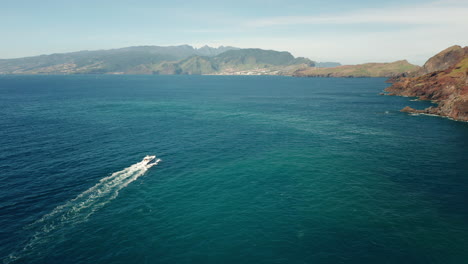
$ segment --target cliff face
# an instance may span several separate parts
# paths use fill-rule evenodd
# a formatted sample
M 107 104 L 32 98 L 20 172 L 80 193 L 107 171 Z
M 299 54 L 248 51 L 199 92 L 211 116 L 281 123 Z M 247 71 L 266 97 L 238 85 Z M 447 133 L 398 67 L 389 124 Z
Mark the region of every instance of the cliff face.
M 442 51 L 436 55 L 430 58 L 424 65 L 417 73 L 419 75 L 427 74 L 432 72 L 445 70 L 458 63 L 465 55 L 468 47 L 462 48 L 457 45 L 448 48 Z
M 391 95 L 418 97 L 423 100 L 431 100 L 439 104 L 437 107 L 432 107 L 422 110 L 416 110 L 406 106 L 402 111 L 407 112 L 433 114 L 448 117 L 457 120 L 468 121 L 468 47 L 453 46 L 439 53 L 428 60 L 415 76 L 395 78 L 390 80 L 394 84 L 385 90 Z
M 420 67 L 409 63 L 405 60 L 388 63 L 370 63 L 355 65 L 347 65 L 329 68 L 324 68 L 310 67 L 303 69 L 301 69 L 293 73 L 293 76 L 302 77 L 391 77 L 398 76 L 402 74 L 408 74 L 417 71 Z

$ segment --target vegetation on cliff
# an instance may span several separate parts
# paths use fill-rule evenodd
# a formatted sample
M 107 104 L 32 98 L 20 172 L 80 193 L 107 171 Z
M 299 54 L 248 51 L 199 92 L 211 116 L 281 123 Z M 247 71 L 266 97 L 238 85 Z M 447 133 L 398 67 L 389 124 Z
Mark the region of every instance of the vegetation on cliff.
M 389 63 L 369 63 L 357 65 L 349 65 L 341 66 L 330 68 L 322 68 L 310 67 L 296 71 L 293 75 L 300 77 L 390 77 L 397 76 L 401 74 L 408 74 L 417 71 L 421 67 L 408 63 L 405 59 L 400 61 Z
M 436 55 L 428 60 L 420 71 L 413 75 L 406 77 L 401 77 L 392 79 L 393 85 L 385 90 L 391 95 L 418 97 L 423 100 L 431 100 L 439 104 L 435 107 L 431 107 L 423 110 L 418 110 L 408 107 L 404 107 L 403 112 L 433 114 L 448 117 L 457 120 L 468 121 L 468 47 L 452 46 Z

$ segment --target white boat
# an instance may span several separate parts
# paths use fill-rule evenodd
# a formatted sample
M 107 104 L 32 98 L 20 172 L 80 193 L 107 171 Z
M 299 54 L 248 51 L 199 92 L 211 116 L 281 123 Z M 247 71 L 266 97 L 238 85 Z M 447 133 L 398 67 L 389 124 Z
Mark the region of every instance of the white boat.
M 161 160 L 162 159 L 156 159 L 156 156 L 154 155 L 146 155 L 142 161 L 143 165 L 147 167 L 147 168 L 151 168 L 153 166 L 158 164 Z

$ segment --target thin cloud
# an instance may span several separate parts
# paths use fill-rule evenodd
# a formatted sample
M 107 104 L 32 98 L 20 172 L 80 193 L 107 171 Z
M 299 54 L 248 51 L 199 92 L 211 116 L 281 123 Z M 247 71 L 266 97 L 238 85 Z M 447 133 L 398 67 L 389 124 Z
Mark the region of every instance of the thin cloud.
M 402 25 L 406 24 L 417 25 L 435 25 L 468 23 L 468 3 L 460 1 L 440 1 L 431 3 L 426 5 L 406 7 L 379 9 L 363 9 L 349 13 L 314 16 L 284 16 L 265 18 L 246 21 L 245 26 L 252 27 L 266 27 L 296 25 L 324 25 L 329 24 L 333 25 L 344 24 L 395 24 Z
M 290 51 L 294 56 L 303 56 L 318 61 L 337 61 L 343 64 L 354 64 L 370 62 L 390 62 L 405 59 L 412 63 L 422 65 L 427 59 L 443 49 L 456 44 L 464 46 L 468 44 L 468 35 L 464 34 L 466 30 L 463 24 L 459 26 L 447 28 L 442 26 L 419 28 L 410 28 L 389 34 L 386 32 L 353 32 L 338 34 L 331 32 L 319 34 L 310 34 L 303 36 L 300 40 L 286 36 L 235 38 L 227 38 L 220 41 L 226 45 L 236 46 L 241 48 L 258 47 L 265 49 L 284 50 Z

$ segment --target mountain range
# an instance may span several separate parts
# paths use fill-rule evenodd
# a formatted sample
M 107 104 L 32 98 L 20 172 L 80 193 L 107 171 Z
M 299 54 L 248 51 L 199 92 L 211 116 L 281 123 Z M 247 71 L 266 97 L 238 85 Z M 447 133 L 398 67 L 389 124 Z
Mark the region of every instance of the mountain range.
M 115 49 L 52 54 L 13 59 L 0 59 L 0 74 L 145 74 L 168 75 L 280 75 L 307 77 L 390 77 L 413 73 L 420 70 L 420 66 L 412 65 L 405 60 L 389 63 L 371 63 L 356 65 L 342 65 L 336 62 L 316 62 L 304 57 L 295 57 L 287 51 L 280 51 L 257 49 L 244 49 L 228 46 L 221 46 L 217 48 L 206 46 L 195 48 L 189 45 L 180 45 L 178 46 L 138 46 Z
M 0 59 L 0 74 L 250 74 L 285 74 L 303 67 L 315 66 L 315 62 L 305 58 L 296 58 L 288 52 L 282 52 L 270 50 L 254 49 L 242 49 L 228 46 L 215 48 L 207 46 L 196 48 L 186 45 L 178 46 L 139 46 L 108 50 L 84 51 L 46 55 L 13 59 Z

